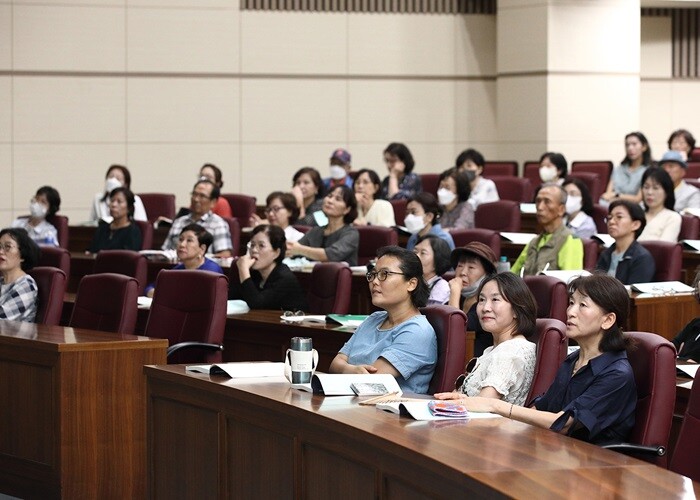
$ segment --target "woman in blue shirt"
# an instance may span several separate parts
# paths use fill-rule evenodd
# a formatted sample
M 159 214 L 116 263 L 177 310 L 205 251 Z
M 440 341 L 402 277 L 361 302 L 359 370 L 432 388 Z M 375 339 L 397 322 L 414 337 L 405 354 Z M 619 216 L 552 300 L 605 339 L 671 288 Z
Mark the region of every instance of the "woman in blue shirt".
M 548 428 L 561 433 L 600 445 L 625 441 L 634 425 L 637 396 L 633 372 L 626 353 L 629 341 L 622 333 L 629 311 L 629 298 L 624 286 L 615 278 L 601 273 L 575 279 L 569 286 L 569 306 L 567 310 L 567 336 L 579 343 L 580 349 L 568 356 L 559 368 L 555 380 L 545 394 L 535 399 L 531 407 L 527 408 L 488 398 L 471 398 L 461 399 L 471 412 L 491 412 L 540 427 Z M 448 394 L 443 399 L 451 399 Z
M 429 289 L 423 278 L 423 269 L 420 261 L 414 253 L 397 246 L 379 248 L 377 264 L 367 275 L 373 304 L 383 310 L 374 313 L 367 318 L 335 357 L 330 366 L 330 373 L 387 373 L 394 376 L 402 390 L 417 393 L 427 393 L 437 361 L 437 342 L 434 330 L 418 308 L 425 305 L 429 295 Z

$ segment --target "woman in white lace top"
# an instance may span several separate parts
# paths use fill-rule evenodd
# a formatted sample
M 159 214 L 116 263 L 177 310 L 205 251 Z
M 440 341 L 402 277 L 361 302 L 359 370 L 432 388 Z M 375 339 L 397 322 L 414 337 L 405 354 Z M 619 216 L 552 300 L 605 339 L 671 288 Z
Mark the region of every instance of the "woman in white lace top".
M 525 338 L 535 333 L 536 301 L 522 279 L 511 273 L 501 273 L 485 278 L 478 293 L 477 315 L 484 330 L 492 334 L 495 345 L 486 349 L 471 372 L 467 375 L 459 391 L 437 394 L 438 399 L 461 399 L 463 395 L 495 398 L 519 405 L 525 404 L 533 378 L 536 355 L 536 345 Z

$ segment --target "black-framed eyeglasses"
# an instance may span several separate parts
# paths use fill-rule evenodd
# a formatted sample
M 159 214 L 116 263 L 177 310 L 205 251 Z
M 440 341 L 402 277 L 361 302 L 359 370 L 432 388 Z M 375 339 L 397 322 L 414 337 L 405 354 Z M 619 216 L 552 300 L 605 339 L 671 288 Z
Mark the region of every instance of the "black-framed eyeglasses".
M 264 211 L 266 214 L 275 213 L 275 214 L 279 211 L 285 208 L 285 207 L 281 206 L 283 207 L 267 207 Z
M 401 275 L 405 275 L 405 273 L 385 270 L 375 271 L 374 270 L 366 273 L 366 277 L 368 282 L 372 282 L 376 278 L 381 282 L 386 280 L 388 276 L 392 274 Z
M 210 200 L 213 199 L 209 196 L 205 194 L 196 192 L 191 192 L 191 197 L 195 199 L 201 199 Z

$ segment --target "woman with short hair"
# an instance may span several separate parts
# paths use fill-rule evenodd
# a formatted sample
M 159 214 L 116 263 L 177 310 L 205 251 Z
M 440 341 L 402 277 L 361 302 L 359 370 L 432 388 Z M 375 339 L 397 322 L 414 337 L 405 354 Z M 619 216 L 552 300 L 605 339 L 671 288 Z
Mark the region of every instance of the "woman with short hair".
M 474 228 L 474 209 L 468 202 L 471 190 L 470 186 L 469 175 L 455 168 L 452 168 L 442 172 L 439 178 L 439 188 L 437 194 L 438 200 L 443 210 L 443 214 L 441 218 L 441 224 L 443 228 L 447 230 L 458 229 L 469 229 Z
M 314 167 L 303 167 L 294 174 L 293 179 L 292 195 L 295 197 L 299 211 L 298 224 L 310 226 L 318 226 L 319 222 L 318 217 L 323 218 L 321 213 L 325 190 L 322 179 L 319 172 Z
M 12 227 L 25 229 L 30 237 L 39 245 L 52 246 L 59 246 L 58 235 L 56 227 L 47 220 L 58 212 L 61 203 L 61 199 L 57 190 L 50 186 L 43 186 L 38 189 L 34 197 L 30 200 L 29 217 L 21 217 L 12 222 Z
M 384 161 L 390 174 L 382 180 L 382 197 L 387 200 L 409 199 L 412 196 L 420 192 L 422 187 L 420 177 L 413 172 L 415 164 L 412 154 L 406 145 L 401 143 L 391 143 L 385 149 L 383 153 Z
M 39 262 L 40 249 L 23 228 L 7 228 L 0 231 L 0 319 L 29 322 L 35 321 L 38 304 L 38 288 L 36 282 L 27 272 Z
M 299 241 L 305 234 L 292 226 L 297 222 L 299 214 L 299 210 L 294 196 L 290 193 L 286 193 L 279 191 L 274 191 L 267 196 L 265 209 L 266 219 L 261 219 L 257 214 L 253 214 L 250 219 L 250 224 L 254 227 L 263 224 L 275 225 L 283 229 L 287 241 Z
M 89 253 L 96 253 L 102 250 L 111 250 L 120 249 L 137 251 L 141 250 L 142 238 L 140 229 L 133 221 L 135 197 L 129 189 L 124 187 L 118 187 L 110 192 L 109 201 L 111 222 L 100 221 L 94 235 L 93 240 L 89 249 Z
M 404 224 L 407 231 L 411 233 L 406 246 L 407 250 L 413 250 L 419 238 L 431 234 L 435 235 L 446 242 L 449 245 L 450 249 L 454 249 L 454 242 L 452 237 L 448 232 L 444 231 L 439 221 L 442 214 L 442 210 L 435 196 L 429 193 L 422 192 L 416 194 L 411 197 L 406 207 L 406 215 L 404 219 Z
M 427 284 L 430 290 L 430 294 L 427 304 L 446 304 L 450 297 L 450 288 L 448 282 L 442 277 L 450 268 L 450 248 L 446 242 L 434 235 L 429 234 L 420 238 L 414 249 L 414 251 L 420 260 L 423 267 L 423 277 Z

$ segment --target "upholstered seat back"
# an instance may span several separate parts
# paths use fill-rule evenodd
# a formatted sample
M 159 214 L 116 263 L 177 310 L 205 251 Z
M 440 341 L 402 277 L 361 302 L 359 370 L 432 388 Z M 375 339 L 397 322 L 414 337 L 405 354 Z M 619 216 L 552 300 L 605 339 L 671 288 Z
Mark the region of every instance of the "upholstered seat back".
M 44 267 L 55 267 L 60 269 L 64 272 L 66 276 L 70 276 L 70 252 L 66 249 L 61 247 L 41 246 L 40 249 L 40 255 L 38 265 Z
M 347 263 L 331 262 L 323 262 L 315 265 L 311 274 L 311 281 L 307 296 L 310 314 L 349 314 L 352 273 Z
M 357 229 L 359 233 L 358 265 L 365 265 L 376 258 L 377 249 L 389 245 L 398 245 L 398 237 L 396 229 L 378 226 L 358 226 Z
M 552 383 L 561 364 L 566 357 L 568 341 L 566 337 L 566 325 L 558 319 L 544 318 L 537 318 L 536 323 L 536 333 L 528 339 L 537 345 L 537 353 L 534 376 L 526 402 L 526 407 L 535 398 L 545 393 Z
M 643 241 L 639 243 L 644 246 L 651 254 L 655 262 L 656 269 L 653 281 L 679 281 L 681 278 L 682 264 L 682 246 L 678 243 L 674 243 L 662 241 Z
M 124 334 L 132 334 L 136 323 L 137 312 L 138 283 L 135 278 L 115 273 L 85 275 L 81 280 L 77 293 L 69 326 Z
M 491 229 L 477 228 L 471 229 L 454 229 L 450 231 L 452 237 L 456 248 L 462 247 L 473 241 L 477 241 L 485 244 L 491 248 L 497 257 L 501 255 L 501 238 L 499 233 Z
M 97 255 L 94 266 L 93 273 L 97 274 L 106 273 L 114 273 L 132 277 L 137 280 L 139 287 L 139 294 L 142 294 L 146 285 L 147 275 L 147 262 L 145 257 L 137 252 L 129 250 L 102 250 Z
M 35 323 L 55 326 L 59 324 L 61 318 L 66 287 L 66 274 L 60 269 L 53 267 L 35 267 L 27 272 L 35 280 L 38 290 L 38 298 L 37 311 Z
M 454 307 L 445 305 L 431 305 L 421 309 L 422 314 L 424 314 L 436 333 L 438 349 L 438 358 L 434 374 L 429 386 L 429 395 L 438 392 L 447 392 L 454 389 L 455 380 L 463 373 L 466 349 L 466 313 Z
M 538 307 L 537 314 L 537 318 L 553 318 L 562 322 L 566 322 L 566 310 L 568 306 L 568 293 L 566 284 L 560 279 L 549 276 L 539 275 L 533 276 L 525 276 L 524 281 L 534 296 Z
M 485 203 L 478 206 L 475 215 L 475 227 L 479 228 L 490 229 L 495 231 L 518 232 L 521 230 L 521 224 L 520 203 L 515 201 L 502 199 L 495 202 Z
M 698 449 L 698 444 L 700 441 L 700 376 L 696 373 L 687 407 L 682 424 L 671 460 L 669 468 L 673 471 L 688 477 L 695 481 L 700 481 L 700 461 L 697 457 Z

